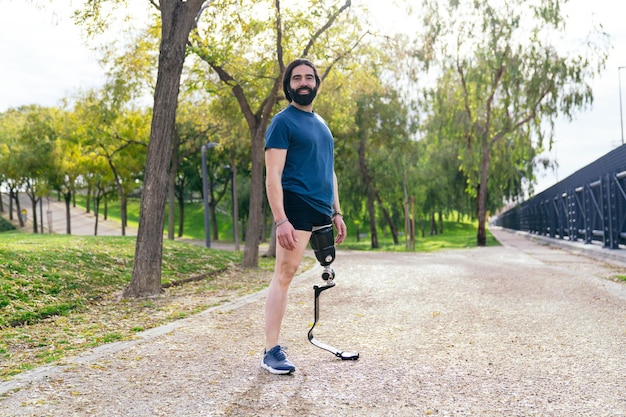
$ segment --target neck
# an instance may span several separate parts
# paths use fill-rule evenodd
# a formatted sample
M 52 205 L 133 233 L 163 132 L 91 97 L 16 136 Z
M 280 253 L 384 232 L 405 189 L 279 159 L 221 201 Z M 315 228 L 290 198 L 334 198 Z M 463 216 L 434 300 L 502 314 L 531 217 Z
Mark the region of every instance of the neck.
M 313 112 L 313 105 L 312 103 L 306 106 L 301 105 L 297 103 L 294 100 L 293 102 L 292 100 L 291 105 L 302 111 L 309 112 Z

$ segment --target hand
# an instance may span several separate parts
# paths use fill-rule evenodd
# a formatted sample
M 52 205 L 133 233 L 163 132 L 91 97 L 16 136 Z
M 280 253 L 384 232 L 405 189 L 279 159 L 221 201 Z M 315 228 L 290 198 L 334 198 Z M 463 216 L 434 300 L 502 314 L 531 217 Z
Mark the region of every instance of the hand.
M 292 224 L 288 221 L 276 227 L 276 239 L 280 246 L 288 250 L 293 250 L 296 246 L 296 242 L 298 241 L 296 232 Z
M 333 222 L 337 231 L 337 235 L 335 241 L 336 244 L 340 244 L 346 239 L 347 233 L 347 228 L 343 219 L 343 216 L 339 215 L 338 215 L 333 218 Z

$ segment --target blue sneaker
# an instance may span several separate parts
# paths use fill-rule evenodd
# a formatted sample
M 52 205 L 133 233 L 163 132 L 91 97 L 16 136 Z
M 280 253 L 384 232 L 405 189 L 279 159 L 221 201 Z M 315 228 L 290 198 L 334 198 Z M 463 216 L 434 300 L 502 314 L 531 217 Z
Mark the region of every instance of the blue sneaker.
M 290 374 L 295 372 L 295 366 L 288 360 L 283 349 L 279 344 L 268 351 L 264 352 L 264 355 L 262 361 L 261 366 L 273 374 Z

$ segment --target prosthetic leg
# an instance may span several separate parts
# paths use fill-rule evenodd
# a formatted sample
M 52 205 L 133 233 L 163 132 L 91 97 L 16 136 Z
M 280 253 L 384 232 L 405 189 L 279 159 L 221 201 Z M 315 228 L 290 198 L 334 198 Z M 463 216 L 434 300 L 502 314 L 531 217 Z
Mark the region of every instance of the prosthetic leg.
M 314 228 L 310 240 L 310 244 L 318 261 L 323 268 L 322 277 L 326 285 L 322 286 L 314 285 L 314 322 L 308 333 L 308 338 L 311 343 L 316 346 L 332 353 L 343 360 L 355 360 L 359 359 L 359 353 L 341 351 L 329 345 L 315 339 L 313 335 L 313 330 L 319 318 L 319 297 L 322 292 L 335 286 L 334 282 L 335 274 L 334 270 L 330 266 L 335 258 L 335 252 L 333 228 L 332 225 L 328 225 Z

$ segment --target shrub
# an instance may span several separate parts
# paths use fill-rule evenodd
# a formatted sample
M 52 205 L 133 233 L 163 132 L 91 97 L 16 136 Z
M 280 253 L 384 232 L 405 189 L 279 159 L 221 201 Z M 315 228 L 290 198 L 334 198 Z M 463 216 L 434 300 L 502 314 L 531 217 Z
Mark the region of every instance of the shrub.
M 8 231 L 16 229 L 14 225 L 12 224 L 7 220 L 4 217 L 0 216 L 0 232 Z

